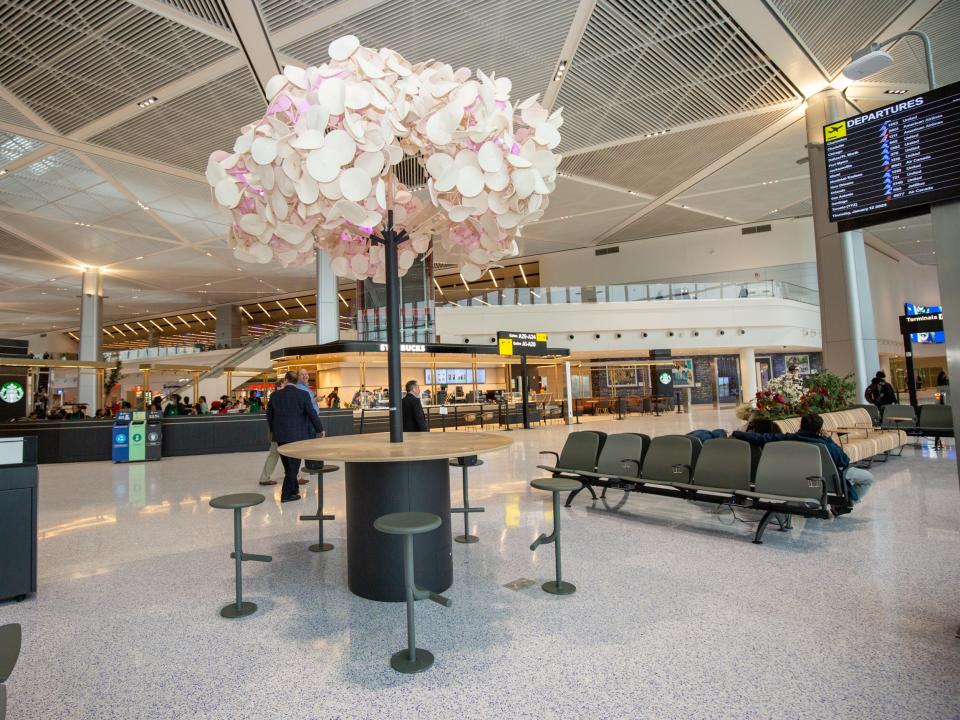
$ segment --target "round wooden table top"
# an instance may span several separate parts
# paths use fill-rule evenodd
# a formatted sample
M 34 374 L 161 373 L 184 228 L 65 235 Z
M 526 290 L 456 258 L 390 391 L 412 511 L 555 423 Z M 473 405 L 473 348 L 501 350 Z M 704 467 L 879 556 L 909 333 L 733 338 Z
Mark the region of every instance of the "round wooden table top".
M 398 462 L 446 459 L 488 453 L 505 448 L 512 444 L 512 438 L 499 433 L 470 432 L 435 433 L 426 432 L 404 433 L 404 442 L 391 444 L 388 433 L 374 433 L 359 435 L 349 435 L 300 441 L 281 445 L 278 449 L 280 454 L 305 460 L 341 460 L 347 462 Z

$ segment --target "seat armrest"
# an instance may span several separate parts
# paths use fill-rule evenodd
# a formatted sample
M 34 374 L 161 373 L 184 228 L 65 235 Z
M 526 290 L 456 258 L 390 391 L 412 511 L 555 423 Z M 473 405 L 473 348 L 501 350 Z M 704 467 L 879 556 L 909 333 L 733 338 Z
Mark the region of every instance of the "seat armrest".
M 559 463 L 559 455 L 557 452 L 553 451 L 540 451 L 539 454 L 542 455 L 546 454 L 551 455 L 553 455 L 557 464 Z
M 823 476 L 816 475 L 818 476 L 810 475 L 812 476 L 807 476 L 807 480 L 811 487 L 813 487 L 817 484 L 819 484 L 821 492 L 820 493 L 820 501 L 821 509 L 827 509 L 827 489 L 825 480 Z M 842 479 L 841 477 L 841 482 L 846 482 Z

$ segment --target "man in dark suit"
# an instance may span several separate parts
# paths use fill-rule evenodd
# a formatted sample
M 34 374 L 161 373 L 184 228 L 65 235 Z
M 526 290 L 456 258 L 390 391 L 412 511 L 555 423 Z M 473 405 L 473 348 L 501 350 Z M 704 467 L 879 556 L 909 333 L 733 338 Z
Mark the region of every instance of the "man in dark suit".
M 402 400 L 402 408 L 403 428 L 404 432 L 425 432 L 429 431 L 426 421 L 420 398 L 421 390 L 416 380 L 410 380 L 405 385 L 406 393 Z
M 313 428 L 320 438 L 326 435 L 311 397 L 296 386 L 298 379 L 296 373 L 289 372 L 284 376 L 285 384 L 283 388 L 273 393 L 270 398 L 267 410 L 267 420 L 269 429 L 278 447 L 288 443 L 311 438 Z M 297 478 L 302 460 L 281 455 L 281 459 L 284 469 L 284 480 L 281 493 L 281 503 L 300 499 Z

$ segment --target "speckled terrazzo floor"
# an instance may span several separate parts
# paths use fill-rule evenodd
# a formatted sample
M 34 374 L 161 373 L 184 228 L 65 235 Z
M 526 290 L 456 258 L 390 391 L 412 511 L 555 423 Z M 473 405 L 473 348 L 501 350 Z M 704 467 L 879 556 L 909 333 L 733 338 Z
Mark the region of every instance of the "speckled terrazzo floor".
M 830 522 L 797 520 L 790 534 L 769 530 L 763 547 L 750 544 L 752 527 L 685 501 L 633 495 L 617 510 L 620 493 L 611 491 L 609 506 L 580 497 L 563 516 L 565 575 L 579 587 L 575 596 L 553 597 L 538 589 L 554 569 L 552 547 L 530 553 L 528 543 L 552 525 L 548 495 L 528 488 L 541 449 L 560 447 L 567 427 L 512 432 L 516 444 L 471 474 L 471 501 L 487 508 L 473 520 L 480 544 L 454 547 L 453 608 L 418 603 L 419 643 L 436 654 L 435 668 L 419 676 L 399 676 L 388 667 L 389 655 L 405 643 L 403 606 L 360 600 L 346 590 L 342 472 L 326 476 L 327 510 L 338 515 L 327 533 L 338 549 L 320 556 L 307 551 L 316 525 L 297 522 L 297 513 L 315 508 L 314 485 L 307 501 L 280 507 L 278 495 L 245 514 L 247 552 L 274 554 L 273 564 L 246 563 L 246 595 L 260 605 L 259 613 L 239 621 L 222 620 L 217 612 L 232 594 L 231 513 L 209 509 L 209 496 L 255 489 L 263 453 L 168 459 L 145 465 L 78 464 L 41 467 L 40 593 L 22 604 L 0 603 L 0 622 L 22 622 L 25 636 L 22 658 L 9 683 L 9 720 L 408 718 L 789 718 L 942 719 L 960 717 L 960 568 L 960 500 L 954 455 L 907 448 L 903 457 L 875 467 L 877 482 L 853 514 Z M 732 414 L 707 411 L 693 415 L 591 421 L 590 428 L 663 434 L 696 426 L 733 426 Z M 518 592 L 502 586 L 520 577 L 538 582 Z M 459 499 L 459 475 L 451 475 L 454 499 Z

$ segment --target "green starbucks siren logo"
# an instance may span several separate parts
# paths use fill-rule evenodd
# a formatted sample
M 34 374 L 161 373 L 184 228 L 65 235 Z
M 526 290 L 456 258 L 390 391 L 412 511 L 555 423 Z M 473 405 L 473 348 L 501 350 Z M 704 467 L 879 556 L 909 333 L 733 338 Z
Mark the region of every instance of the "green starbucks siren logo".
M 15 403 L 22 399 L 24 395 L 24 388 L 20 383 L 11 381 L 3 384 L 0 388 L 0 400 L 9 403 Z
M 667 384 L 671 383 L 672 379 L 672 374 L 668 372 L 662 372 L 659 376 L 660 384 Z

